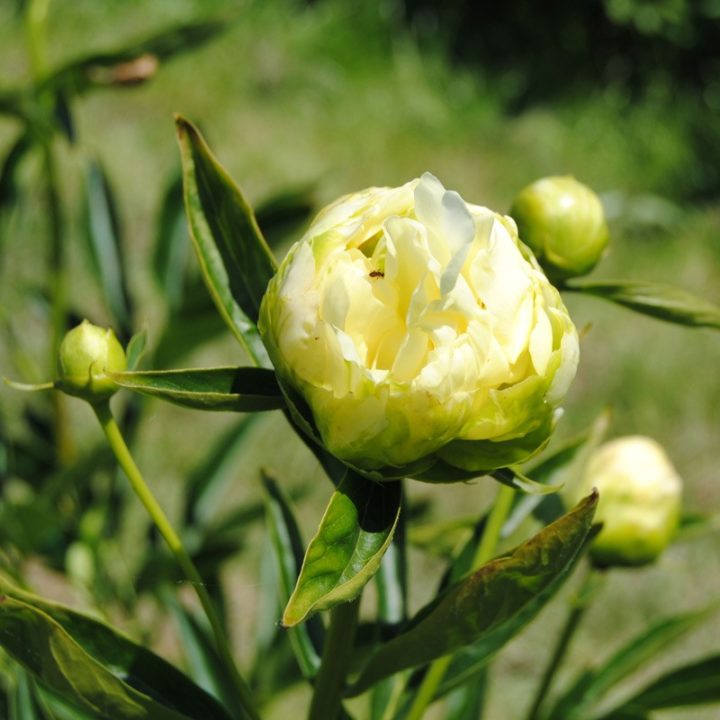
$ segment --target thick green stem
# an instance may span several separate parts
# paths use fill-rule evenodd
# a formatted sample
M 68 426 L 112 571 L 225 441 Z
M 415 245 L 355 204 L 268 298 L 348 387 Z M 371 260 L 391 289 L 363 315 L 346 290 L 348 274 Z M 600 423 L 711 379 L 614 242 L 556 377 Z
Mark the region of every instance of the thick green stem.
M 111 448 L 130 483 L 131 487 L 146 509 L 197 595 L 213 631 L 217 651 L 232 677 L 243 714 L 253 720 L 259 720 L 259 715 L 254 705 L 250 690 L 240 674 L 235 663 L 220 619 L 199 573 L 170 522 L 145 481 L 130 452 L 109 407 L 109 402 L 105 402 L 92 406 Z
M 360 601 L 359 597 L 352 601 L 337 606 L 331 611 L 330 624 L 325 640 L 321 664 L 315 683 L 315 688 L 309 713 L 308 720 L 337 720 L 341 706 L 341 695 L 352 657 Z
M 550 690 L 555 676 L 565 657 L 575 633 L 590 603 L 595 585 L 596 578 L 592 569 L 588 573 L 578 593 L 575 597 L 569 614 L 544 673 L 527 716 L 527 720 L 537 720 L 540 716 L 542 705 Z
M 484 528 L 472 565 L 472 571 L 477 570 L 491 559 L 495 553 L 502 528 L 511 509 L 515 494 L 515 490 L 507 486 L 501 486 Z M 445 656 L 433 662 L 425 675 L 405 720 L 421 720 L 427 708 L 431 704 L 440 685 L 446 674 L 451 662 L 451 656 Z
M 511 510 L 516 491 L 512 488 L 502 485 L 499 490 L 494 504 L 491 510 L 473 561 L 472 572 L 477 570 L 492 559 L 495 554 L 503 526 Z

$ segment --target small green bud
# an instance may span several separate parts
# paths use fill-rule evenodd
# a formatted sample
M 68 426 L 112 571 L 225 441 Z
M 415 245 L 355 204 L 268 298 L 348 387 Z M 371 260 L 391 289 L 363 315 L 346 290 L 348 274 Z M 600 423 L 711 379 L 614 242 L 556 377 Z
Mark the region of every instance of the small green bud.
M 593 487 L 597 488 L 600 497 L 595 520 L 602 523 L 602 528 L 590 548 L 591 559 L 599 566 L 637 566 L 653 562 L 670 543 L 677 529 L 680 515 L 682 482 L 661 446 L 649 437 L 630 436 L 616 439 L 603 445 L 594 452 L 588 463 L 581 486 L 574 489 L 580 497 Z
M 516 196 L 509 213 L 517 223 L 520 239 L 529 246 L 550 278 L 560 279 L 587 274 L 600 259 L 608 242 L 608 230 L 602 205 L 597 194 L 571 176 L 542 178 L 525 188 Z
M 93 403 L 107 399 L 117 391 L 118 386 L 106 373 L 121 372 L 126 369 L 126 359 L 124 350 L 111 329 L 100 328 L 84 320 L 81 324 L 67 333 L 62 341 L 59 352 L 59 374 L 58 387 L 68 394 L 76 396 Z

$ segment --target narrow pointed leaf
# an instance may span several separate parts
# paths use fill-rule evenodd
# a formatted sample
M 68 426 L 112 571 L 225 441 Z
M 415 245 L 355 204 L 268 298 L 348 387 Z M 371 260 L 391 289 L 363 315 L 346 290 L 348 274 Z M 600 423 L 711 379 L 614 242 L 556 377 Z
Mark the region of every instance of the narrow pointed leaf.
M 377 571 L 383 556 L 391 541 L 397 524 L 401 505 L 401 489 L 399 483 L 377 484 L 349 472 L 332 496 L 317 533 L 310 542 L 296 586 L 283 615 L 282 624 L 291 628 L 316 612 L 329 609 L 339 604 L 353 600 Z
M 0 210 L 11 207 L 15 204 L 18 194 L 18 174 L 22 162 L 35 146 L 32 133 L 27 130 L 22 132 L 11 146 L 0 167 Z
M 147 339 L 148 335 L 146 326 L 132 336 L 127 346 L 126 350 L 127 366 L 130 371 L 134 371 L 138 366 L 140 361 L 144 355 L 147 344 Z
M 680 325 L 720 329 L 720 307 L 678 288 L 660 284 L 636 281 L 578 282 L 567 285 L 564 289 L 591 295 L 619 304 L 637 312 Z
M 94 161 L 87 166 L 85 182 L 86 232 L 89 254 L 107 304 L 118 327 L 127 335 L 131 324 L 132 309 L 126 281 L 126 266 L 122 244 L 121 230 L 118 213 L 113 191 L 106 173 L 100 164 Z
M 234 682 L 228 673 L 227 667 L 219 657 L 209 630 L 205 627 L 170 593 L 164 593 L 164 598 L 178 626 L 183 650 L 191 676 L 204 690 L 223 703 L 226 708 L 238 707 Z M 242 720 L 244 716 L 239 710 L 230 714 L 238 720 Z
M 97 656 L 93 656 L 71 636 L 66 628 L 38 607 L 3 594 L 0 598 L 0 645 L 42 683 L 81 708 L 104 720 L 116 720 L 121 717 L 136 720 L 182 720 L 208 718 L 228 720 L 228 716 L 205 694 L 178 671 L 171 672 L 163 661 L 140 648 L 134 651 L 134 659 L 150 660 L 154 667 L 146 676 L 152 684 L 145 687 L 141 681 L 136 685 L 151 691 L 158 681 L 154 677 L 154 671 L 161 668 L 166 673 L 165 680 L 172 676 L 174 688 L 165 687 L 167 694 L 162 700 L 153 693 L 153 697 L 135 688 L 121 676 L 122 670 L 113 664 L 103 665 Z M 84 635 L 89 645 L 111 653 L 114 649 L 107 636 L 99 638 Z M 183 695 L 188 687 L 192 688 L 192 706 Z M 130 642 L 118 638 L 118 645 L 125 650 Z M 200 706 L 194 704 L 202 694 L 202 702 Z M 87 632 L 89 628 L 89 618 L 83 629 Z M 122 658 L 122 650 L 115 653 Z
M 484 671 L 471 681 L 458 687 L 449 694 L 446 701 L 447 714 L 445 720 L 481 720 L 485 701 L 485 695 L 488 682 L 487 673 Z
M 641 670 L 666 647 L 710 617 L 720 609 L 720 605 L 716 603 L 699 611 L 680 614 L 658 621 L 635 637 L 615 654 L 599 669 L 582 674 L 566 693 L 559 699 L 550 715 L 568 720 L 583 720 L 591 715 L 589 709 L 601 700 L 606 693 L 628 678 L 635 672 Z
M 152 267 L 154 279 L 168 306 L 171 315 L 178 312 L 181 308 L 186 282 L 186 274 L 190 244 L 183 202 L 183 177 L 179 174 L 172 178 L 167 187 L 163 198 L 156 231 L 155 244 L 152 261 Z
M 218 367 L 220 368 L 112 373 L 113 380 L 122 387 L 186 407 L 211 411 L 253 412 L 284 408 L 284 400 L 272 371 L 260 368 L 246 367 Z
M 720 655 L 714 655 L 672 671 L 659 678 L 621 706 L 605 716 L 603 720 L 625 717 L 634 717 L 633 712 L 641 717 L 653 710 L 657 710 L 698 705 L 720 703 Z
M 276 482 L 268 476 L 263 476 L 263 482 L 266 493 L 267 522 L 276 565 L 282 606 L 286 605 L 291 595 L 299 574 L 303 558 L 303 548 L 298 526 L 287 499 Z M 288 629 L 289 636 L 293 651 L 303 676 L 307 678 L 313 678 L 319 668 L 324 636 L 324 628 L 319 617 L 315 616 L 306 623 Z
M 185 119 L 177 116 L 176 124 L 183 168 L 185 206 L 193 242 L 207 286 L 221 314 L 235 335 L 257 364 L 268 366 L 269 361 L 256 327 L 260 304 L 268 282 L 275 272 L 276 263 L 259 229 L 252 210 L 239 189 L 213 155 L 197 129 Z
M 423 609 L 411 620 L 406 630 L 374 653 L 350 691 L 352 695 L 361 693 L 383 678 L 405 669 L 416 667 L 469 646 L 480 659 L 485 661 L 532 619 L 568 575 L 589 535 L 597 501 L 597 493 L 584 500 L 574 509 L 508 555 L 494 560 L 452 587 Z M 450 668 L 447 677 L 454 680 L 452 688 L 465 681 L 468 676 L 458 677 Z
M 263 235 L 267 239 L 269 247 L 275 247 L 298 235 L 299 228 L 308 221 L 315 207 L 312 185 L 286 190 L 263 200 L 256 208 L 256 218 Z
M 49 75 L 41 82 L 39 90 L 51 89 L 62 94 L 69 99 L 93 88 L 111 85 L 120 86 L 133 86 L 154 77 L 160 62 L 196 48 L 212 39 L 230 26 L 226 18 L 219 19 L 196 21 L 166 29 L 120 48 L 86 55 L 71 61 Z
M 401 515 L 392 541 L 381 561 L 380 569 L 375 576 L 377 593 L 379 632 L 389 631 L 393 632 L 407 620 L 407 582 L 406 515 Z M 374 686 L 370 701 L 371 720 L 382 720 L 385 716 L 389 705 L 399 690 L 400 678 L 388 678 Z
M 63 628 L 83 650 L 122 679 L 135 687 L 144 688 L 155 698 L 166 704 L 181 703 L 184 709 L 194 717 L 206 717 L 210 720 L 227 720 L 227 716 L 216 702 L 187 678 L 184 674 L 172 665 L 118 631 L 96 619 L 67 607 L 44 599 L 16 587 L 4 577 L 0 575 L 0 595 L 20 601 L 44 613 Z
M 249 415 L 243 417 L 215 441 L 198 464 L 189 474 L 185 483 L 184 514 L 184 527 L 206 527 L 215 519 L 226 514 L 231 508 L 227 508 L 227 484 L 237 477 L 238 465 L 238 455 L 244 447 L 253 428 L 257 426 L 258 415 Z M 242 510 L 247 510 L 247 506 L 243 506 Z M 259 511 L 262 515 L 262 505 Z

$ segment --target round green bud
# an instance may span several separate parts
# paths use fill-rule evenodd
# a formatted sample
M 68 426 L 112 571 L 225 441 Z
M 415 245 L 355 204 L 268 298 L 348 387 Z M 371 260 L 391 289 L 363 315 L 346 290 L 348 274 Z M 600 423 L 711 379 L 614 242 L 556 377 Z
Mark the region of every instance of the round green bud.
M 60 346 L 58 364 L 59 374 L 58 387 L 65 393 L 79 397 L 91 403 L 95 403 L 107 399 L 117 391 L 118 386 L 107 373 L 120 372 L 126 370 L 126 356 L 122 346 L 111 329 L 100 328 L 84 320 L 81 324 L 67 333 Z
M 680 515 L 682 482 L 661 446 L 649 437 L 631 436 L 616 439 L 601 446 L 590 458 L 580 487 L 576 489 L 580 497 L 595 487 L 599 493 L 599 502 L 595 520 L 602 523 L 602 529 L 593 542 L 590 552 L 592 559 L 597 566 L 640 566 L 654 561 L 671 542 L 677 529 Z
M 524 188 L 516 197 L 509 212 L 516 222 L 521 240 L 531 248 L 549 277 L 560 279 L 586 274 L 594 267 L 601 257 L 608 243 L 608 230 L 601 201 L 595 192 L 571 176 L 543 178 Z

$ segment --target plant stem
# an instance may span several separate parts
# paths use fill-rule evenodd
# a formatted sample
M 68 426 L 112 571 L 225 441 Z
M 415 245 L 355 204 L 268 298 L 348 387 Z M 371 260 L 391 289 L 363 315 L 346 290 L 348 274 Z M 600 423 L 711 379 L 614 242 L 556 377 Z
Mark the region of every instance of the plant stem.
M 490 512 L 473 561 L 471 572 L 476 571 L 493 557 L 499 540 L 502 527 L 511 509 L 515 494 L 515 490 L 507 486 L 500 486 L 496 499 Z M 448 655 L 433 661 L 423 679 L 405 720 L 421 720 L 427 708 L 432 702 L 439 687 L 449 668 L 452 657 Z
M 591 568 L 585 578 L 580 589 L 572 602 L 571 611 L 567 618 L 552 655 L 543 675 L 526 720 L 537 720 L 540 716 L 541 707 L 550 689 L 556 674 L 566 655 L 572 639 L 590 603 L 597 580 L 595 573 Z
M 218 653 L 227 668 L 234 683 L 241 708 L 245 716 L 254 720 L 259 720 L 259 715 L 254 705 L 249 687 L 239 673 L 226 638 L 225 631 L 208 592 L 198 571 L 164 512 L 145 481 L 126 444 L 116 421 L 111 412 L 108 400 L 92 406 L 111 448 L 128 479 L 133 490 L 146 509 L 196 593 L 212 629 Z
M 491 510 L 473 561 L 472 569 L 473 573 L 493 558 L 499 541 L 502 528 L 510 512 L 516 492 L 513 488 L 501 484 L 493 506 Z
M 321 664 L 315 683 L 315 688 L 309 713 L 308 720 L 336 720 L 341 707 L 341 694 L 352 656 L 360 601 L 360 596 L 354 600 L 337 606 L 331 611 L 330 624 L 325 641 Z

